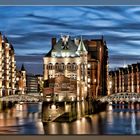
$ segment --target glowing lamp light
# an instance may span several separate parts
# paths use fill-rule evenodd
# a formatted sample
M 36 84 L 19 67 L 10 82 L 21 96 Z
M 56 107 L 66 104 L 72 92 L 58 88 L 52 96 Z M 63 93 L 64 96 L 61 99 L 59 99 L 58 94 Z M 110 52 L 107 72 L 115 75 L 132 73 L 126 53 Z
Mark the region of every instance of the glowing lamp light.
M 88 68 L 92 67 L 90 66 L 92 65 L 88 64 Z
M 88 78 L 88 84 L 90 82 L 90 78 Z
M 48 98 L 45 100 L 49 101 L 52 99 Z
M 135 100 L 135 97 L 131 98 L 134 100 Z
M 55 110 L 56 109 L 56 105 L 53 104 L 51 107 L 52 110 Z

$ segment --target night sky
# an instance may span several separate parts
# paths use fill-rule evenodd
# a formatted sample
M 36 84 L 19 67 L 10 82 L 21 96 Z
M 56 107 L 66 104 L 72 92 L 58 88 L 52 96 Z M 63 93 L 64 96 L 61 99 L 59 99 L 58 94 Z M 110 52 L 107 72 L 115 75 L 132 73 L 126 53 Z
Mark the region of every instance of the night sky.
M 62 33 L 64 35 L 79 36 L 83 35 L 83 38 L 101 38 L 102 34 L 107 42 L 109 53 L 109 68 L 121 67 L 125 64 L 128 64 L 140 62 L 140 6 L 90 6 L 86 7 L 69 6 L 65 7 L 61 6 L 35 6 L 2 6 L 0 8 L 0 30 L 3 34 L 7 36 L 9 41 L 13 44 L 15 51 L 17 64 L 17 68 L 21 67 L 22 63 L 24 63 L 28 73 L 42 74 L 43 56 L 50 50 L 51 46 L 51 38 L 55 36 L 59 38 Z

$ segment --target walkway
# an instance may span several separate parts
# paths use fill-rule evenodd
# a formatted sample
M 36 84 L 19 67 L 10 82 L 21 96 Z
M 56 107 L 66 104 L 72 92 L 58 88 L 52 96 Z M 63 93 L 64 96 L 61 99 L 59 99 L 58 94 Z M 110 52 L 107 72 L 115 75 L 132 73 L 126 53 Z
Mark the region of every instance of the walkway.
M 125 92 L 121 93 L 118 93 L 112 94 L 108 96 L 103 97 L 99 99 L 101 102 L 140 102 L 140 93 L 134 93 Z

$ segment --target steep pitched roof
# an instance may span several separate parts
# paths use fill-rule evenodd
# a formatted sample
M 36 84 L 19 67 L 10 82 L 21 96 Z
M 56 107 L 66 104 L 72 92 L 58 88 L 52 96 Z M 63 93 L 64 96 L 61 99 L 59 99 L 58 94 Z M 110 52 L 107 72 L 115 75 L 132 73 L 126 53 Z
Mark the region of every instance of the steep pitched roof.
M 81 40 L 76 53 L 80 55 L 82 53 L 87 53 L 87 51 L 82 39 L 82 38 L 81 36 Z
M 67 37 L 65 41 L 62 37 L 58 40 L 58 41 L 53 47 L 45 56 L 46 57 L 50 57 L 52 54 L 52 52 L 56 54 L 56 57 L 63 57 L 62 54 L 62 53 L 67 52 L 71 58 L 72 55 L 73 56 L 78 56 L 76 53 L 77 48 L 78 48 L 74 42 L 75 41 L 72 41 L 70 37 Z
M 22 64 L 21 69 L 21 71 L 26 71 L 24 65 L 25 64 Z

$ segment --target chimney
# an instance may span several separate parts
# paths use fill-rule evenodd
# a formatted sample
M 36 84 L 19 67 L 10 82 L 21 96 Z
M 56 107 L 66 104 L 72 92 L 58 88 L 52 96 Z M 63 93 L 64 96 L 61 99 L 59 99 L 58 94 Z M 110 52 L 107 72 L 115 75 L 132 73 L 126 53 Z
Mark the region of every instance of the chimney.
M 77 45 L 78 46 L 80 42 L 79 39 L 74 38 L 74 42 L 76 46 Z
M 56 38 L 54 36 L 52 39 L 52 50 L 53 48 L 56 43 Z

